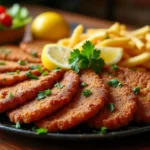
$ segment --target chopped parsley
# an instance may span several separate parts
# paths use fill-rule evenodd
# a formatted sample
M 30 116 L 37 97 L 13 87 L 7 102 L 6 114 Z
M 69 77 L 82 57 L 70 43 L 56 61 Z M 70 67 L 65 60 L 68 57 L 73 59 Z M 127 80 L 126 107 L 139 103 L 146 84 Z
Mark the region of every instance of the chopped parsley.
M 12 72 L 5 72 L 9 75 L 14 75 L 16 73 Z
M 105 127 L 101 127 L 100 130 L 93 130 L 94 133 L 99 134 L 106 134 L 107 132 L 107 128 Z
M 20 129 L 21 127 L 20 122 L 18 120 L 15 125 L 12 125 L 13 128 Z
M 60 89 L 64 87 L 64 85 L 57 82 L 54 86 L 55 87 Z
M 26 61 L 18 60 L 18 64 L 22 66 L 26 65 L 28 62 Z
M 10 49 L 6 49 L 5 47 L 1 47 L 0 50 L 0 52 L 5 54 L 6 55 L 10 54 Z
M 49 89 L 47 89 L 47 90 L 39 92 L 36 98 L 36 100 L 40 100 L 45 98 L 51 94 L 51 90 Z
M 82 95 L 86 97 L 88 97 L 93 93 L 88 89 L 86 89 L 82 91 Z
M 6 81 L 6 78 L 3 78 L 1 79 L 3 83 L 4 82 Z
M 42 75 L 43 72 L 42 67 L 40 65 L 36 65 L 34 66 L 30 66 L 31 69 L 34 70 L 36 69 L 39 70 L 39 71 Z
M 31 79 L 38 80 L 39 78 L 39 77 L 31 73 L 31 70 L 30 70 L 26 72 L 26 76 Z
M 136 68 L 129 68 L 133 71 L 136 72 Z
M 6 63 L 4 62 L 0 62 L 0 65 L 6 65 Z
M 106 83 L 109 85 L 110 85 L 110 86 L 115 88 L 119 86 L 120 87 L 124 86 L 122 84 L 122 83 L 115 79 L 112 79 Z
M 44 71 L 42 74 L 42 76 L 45 76 L 49 74 L 49 72 L 48 71 Z
M 47 134 L 48 132 L 48 130 L 44 128 L 37 128 L 39 129 L 34 129 L 35 131 L 38 135 Z
M 112 64 L 111 66 L 113 69 L 113 70 L 117 71 L 118 70 L 118 66 L 116 64 Z
M 34 57 L 37 57 L 37 52 L 34 51 L 30 54 Z
M 111 113 L 114 112 L 114 104 L 112 103 L 110 103 L 107 105 L 109 110 Z
M 71 55 L 69 59 L 69 64 L 71 64 L 71 68 L 77 73 L 79 73 L 81 69 L 91 68 L 92 69 L 97 73 L 100 73 L 102 69 L 102 68 L 105 64 L 103 59 L 101 58 L 100 57 L 100 53 L 101 51 L 95 48 L 93 44 L 89 41 L 87 41 L 83 44 L 82 49 L 83 50 L 75 49 L 71 52 Z
M 61 69 L 62 68 L 58 67 L 54 70 L 53 71 L 53 72 L 57 72 L 61 70 Z
M 102 134 L 106 134 L 107 132 L 107 128 L 105 127 L 101 127 L 101 132 Z
M 16 73 L 19 74 L 20 74 L 20 70 L 16 70 Z
M 11 94 L 10 92 L 9 97 L 9 98 L 13 98 L 14 97 L 12 92 Z
M 81 85 L 79 86 L 83 87 L 88 86 L 88 84 L 84 82 L 81 82 Z
M 140 87 L 136 87 L 132 89 L 132 91 L 136 96 L 140 91 Z

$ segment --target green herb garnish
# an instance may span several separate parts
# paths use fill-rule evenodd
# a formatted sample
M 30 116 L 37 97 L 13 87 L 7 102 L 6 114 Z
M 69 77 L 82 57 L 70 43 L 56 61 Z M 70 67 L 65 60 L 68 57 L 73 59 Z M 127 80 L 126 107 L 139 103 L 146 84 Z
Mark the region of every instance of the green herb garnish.
M 112 103 L 110 103 L 107 105 L 109 110 L 111 113 L 114 112 L 114 104 Z
M 61 69 L 62 68 L 58 67 L 54 70 L 53 71 L 53 72 L 57 72 L 61 70 Z
M 28 62 L 26 61 L 18 60 L 18 64 L 22 66 L 26 65 Z
M 107 132 L 107 128 L 105 127 L 101 127 L 100 130 L 93 130 L 94 133 L 99 134 L 106 134 Z
M 12 72 L 6 72 L 6 74 L 10 75 L 14 75 L 16 73 Z
M 109 39 L 110 37 L 108 34 L 105 38 L 105 39 Z
M 34 57 L 37 57 L 37 52 L 34 51 L 30 54 Z
M 102 134 L 106 134 L 107 132 L 107 128 L 105 127 L 101 127 L 101 132 Z
M 26 76 L 31 79 L 38 80 L 39 78 L 39 77 L 31 73 L 31 70 L 30 70 L 26 72 Z
M 19 74 L 20 74 L 20 70 L 16 70 L 16 73 Z
M 4 62 L 0 62 L 0 65 L 6 65 L 6 63 Z
M 136 72 L 136 68 L 129 68 L 133 71 Z
M 47 134 L 48 132 L 48 130 L 44 128 L 37 128 L 39 129 L 35 129 L 35 132 L 39 135 L 43 134 Z
M 47 90 L 39 92 L 36 98 L 36 100 L 40 100 L 45 98 L 51 94 L 51 90 L 49 89 L 47 89 Z
M 39 65 L 35 65 L 37 66 L 30 66 L 31 69 L 34 70 L 36 69 L 39 70 L 39 71 L 42 75 L 43 72 L 42 67 Z
M 64 85 L 57 82 L 54 86 L 55 87 L 60 89 L 64 87 Z
M 132 91 L 136 96 L 140 91 L 140 87 L 135 87 L 137 88 L 133 88 Z
M 42 74 L 42 76 L 45 76 L 49 74 L 49 72 L 48 71 L 44 71 Z
M 118 66 L 116 64 L 112 64 L 111 66 L 113 69 L 113 70 L 117 71 L 118 70 Z
M 12 125 L 13 128 L 20 129 L 21 127 L 20 122 L 18 120 L 15 125 Z
M 94 46 L 90 41 L 87 41 L 83 44 L 81 52 L 79 49 L 75 49 L 71 52 L 71 56 L 69 60 L 69 64 L 71 64 L 71 68 L 77 73 L 79 73 L 80 69 L 92 68 L 96 73 L 102 72 L 101 71 L 101 70 L 104 65 L 105 64 L 103 59 L 101 58 L 100 57 L 100 50 L 97 50 Z
M 122 84 L 122 83 L 115 79 L 113 79 L 109 81 L 108 80 L 107 84 L 110 85 L 110 86 L 115 88 L 119 86 L 120 87 L 124 86 Z
M 13 98 L 14 97 L 12 92 L 11 94 L 10 92 L 9 97 L 9 98 Z
M 6 55 L 10 54 L 10 49 L 8 49 L 3 46 L 3 47 L 0 48 L 0 52 L 5 54 Z
M 88 86 L 88 84 L 84 82 L 81 82 L 81 85 L 79 86 L 83 87 Z
M 88 97 L 93 93 L 88 89 L 86 89 L 82 91 L 82 95 L 86 97 Z

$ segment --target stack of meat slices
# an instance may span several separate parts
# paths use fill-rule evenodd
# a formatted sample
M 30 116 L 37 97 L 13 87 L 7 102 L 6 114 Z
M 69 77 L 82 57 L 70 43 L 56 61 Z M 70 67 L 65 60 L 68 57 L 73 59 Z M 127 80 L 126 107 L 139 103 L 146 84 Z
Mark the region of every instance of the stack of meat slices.
M 133 120 L 139 123 L 150 123 L 150 74 L 131 70 L 126 68 L 120 68 L 113 70 L 113 68 L 108 66 L 98 75 L 93 70 L 84 70 L 77 74 L 73 70 L 66 71 L 58 70 L 52 71 L 43 76 L 41 74 L 41 70 L 29 70 L 34 66 L 41 66 L 40 57 L 43 46 L 47 41 L 40 43 L 36 41 L 34 42 L 21 43 L 20 48 L 16 46 L 0 47 L 0 86 L 1 86 L 0 93 L 0 113 L 6 112 L 11 122 L 29 123 L 33 123 L 38 127 L 48 129 L 49 132 L 57 132 L 67 130 L 83 123 L 91 128 L 98 129 L 105 127 L 110 130 L 117 129 L 128 125 Z M 138 88 L 138 92 L 133 91 L 137 88 Z M 34 56 L 32 53 L 34 48 Z

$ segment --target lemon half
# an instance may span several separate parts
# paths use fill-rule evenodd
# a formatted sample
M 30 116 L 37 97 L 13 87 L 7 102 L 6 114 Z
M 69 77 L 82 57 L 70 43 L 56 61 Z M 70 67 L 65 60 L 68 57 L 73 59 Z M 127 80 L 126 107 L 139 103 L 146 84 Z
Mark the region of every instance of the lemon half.
M 57 68 L 55 67 L 61 67 L 63 69 L 70 69 L 71 67 L 68 61 L 68 60 L 70 56 L 71 51 L 73 50 L 67 47 L 54 44 L 49 44 L 45 45 L 45 46 L 42 52 L 41 60 L 45 68 L 49 69 L 47 70 L 52 70 Z
M 112 64 L 116 64 L 122 59 L 123 55 L 123 48 L 118 47 L 114 48 L 116 47 L 110 47 L 100 46 L 95 47 L 101 51 L 101 55 L 100 56 L 104 59 L 105 63 L 105 64 L 109 65 Z

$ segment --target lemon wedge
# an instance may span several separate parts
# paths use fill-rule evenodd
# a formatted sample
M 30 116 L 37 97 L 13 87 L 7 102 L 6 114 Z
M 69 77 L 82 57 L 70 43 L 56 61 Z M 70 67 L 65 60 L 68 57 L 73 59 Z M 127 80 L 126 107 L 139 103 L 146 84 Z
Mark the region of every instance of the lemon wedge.
M 104 59 L 105 63 L 105 64 L 110 65 L 111 64 L 115 64 L 119 62 L 123 56 L 123 49 L 119 47 L 115 48 L 116 47 L 110 47 L 100 46 L 95 47 L 101 51 L 101 57 Z
M 49 70 L 52 70 L 59 66 L 60 67 L 63 69 L 70 69 L 71 67 L 69 63 L 68 62 L 69 56 L 70 58 L 70 55 L 71 51 L 73 50 L 67 47 L 54 44 L 47 44 L 43 49 L 41 57 L 42 64 L 45 65 L 43 66 Z

